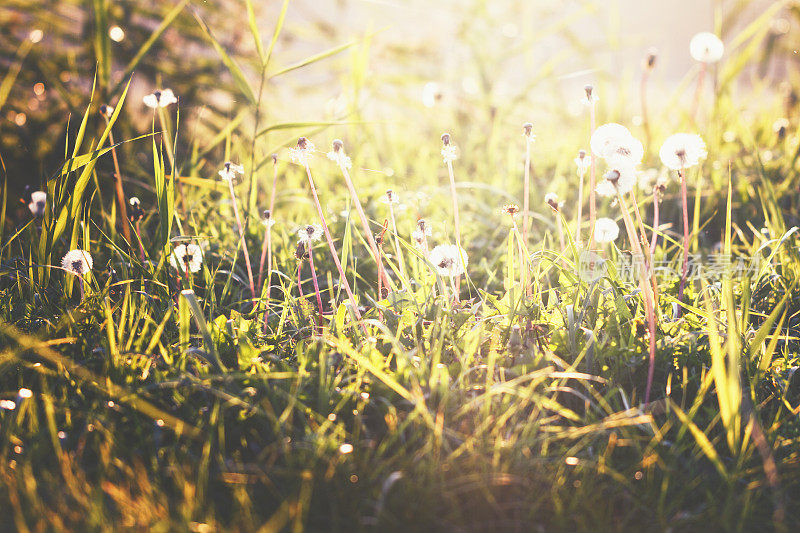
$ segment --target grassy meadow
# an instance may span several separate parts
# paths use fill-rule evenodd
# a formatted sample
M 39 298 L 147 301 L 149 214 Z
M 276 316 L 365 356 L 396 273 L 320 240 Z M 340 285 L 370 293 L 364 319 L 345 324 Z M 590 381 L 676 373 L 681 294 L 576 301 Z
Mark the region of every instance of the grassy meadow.
M 788 0 L 770 3 L 753 15 L 744 1 L 713 2 L 715 27 L 680 45 L 692 67 L 677 81 L 659 77 L 659 54 L 642 45 L 639 62 L 618 70 L 601 68 L 570 26 L 574 12 L 547 2 L 508 2 L 503 15 L 489 0 L 469 0 L 448 14 L 469 57 L 437 72 L 436 54 L 415 45 L 382 47 L 394 30 L 366 24 L 356 36 L 294 2 L 166 0 L 9 0 L 0 7 L 0 488 L 0 531 L 125 530 L 181 531 L 789 531 L 800 518 L 800 242 L 800 78 L 797 74 L 800 6 Z M 503 40 L 515 9 L 537 18 L 540 28 Z M 532 58 L 526 53 L 553 35 L 568 43 L 552 56 Z M 584 15 L 602 16 L 603 4 L 576 2 Z

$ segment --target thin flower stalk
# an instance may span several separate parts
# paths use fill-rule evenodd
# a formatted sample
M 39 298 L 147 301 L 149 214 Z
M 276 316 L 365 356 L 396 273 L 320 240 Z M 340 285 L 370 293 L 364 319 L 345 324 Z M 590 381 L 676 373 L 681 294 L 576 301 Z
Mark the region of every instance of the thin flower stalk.
M 234 181 L 233 177 L 226 180 L 229 185 L 229 189 L 235 217 L 244 255 L 248 276 L 249 285 L 252 297 L 255 301 L 256 296 L 254 280 L 249 253 L 245 237 L 244 231 L 239 212 L 233 183 Z M 226 163 L 226 170 L 231 173 L 230 163 Z
M 596 217 L 596 157 L 594 150 L 590 150 L 591 163 L 590 170 L 590 181 L 589 185 L 590 189 L 590 228 L 594 228 Z M 587 98 L 589 103 L 590 115 L 590 139 L 596 128 L 596 102 L 593 96 L 593 87 L 588 84 L 585 88 Z M 591 234 L 590 236 L 590 245 L 591 243 Z
M 110 117 L 114 110 L 105 104 L 100 107 L 100 112 L 104 119 L 109 132 L 109 141 L 111 148 L 112 157 L 115 173 L 114 172 L 116 194 L 122 223 L 123 234 L 127 242 L 130 243 L 131 239 L 130 229 L 127 220 L 127 206 L 122 181 L 122 176 L 119 165 L 115 145 L 116 145 L 113 133 L 109 127 L 110 123 Z
M 649 336 L 649 344 L 648 349 L 649 359 L 648 376 L 645 395 L 645 403 L 649 403 L 650 396 L 654 374 L 656 341 L 655 314 L 653 299 L 655 295 L 653 288 L 647 281 L 650 271 L 650 264 L 645 263 L 644 268 L 639 280 L 639 284 L 644 297 L 645 313 L 648 326 Z M 644 257 L 644 253 L 638 237 L 633 223 L 623 194 L 618 194 L 619 202 L 629 239 L 633 248 L 634 253 L 641 257 Z
M 454 170 L 452 161 L 454 160 L 455 147 L 451 145 L 450 135 L 446 133 L 441 136 L 443 147 L 444 160 L 447 166 L 450 183 L 450 188 L 453 206 L 454 226 L 455 245 L 461 247 L 460 222 Z M 456 293 L 460 292 L 460 275 L 454 285 Z M 456 299 L 458 302 L 458 294 L 455 294 Z
M 650 75 L 655 67 L 657 55 L 655 49 L 649 50 L 644 59 L 640 84 L 640 99 L 642 122 L 645 134 L 646 141 L 646 145 L 650 147 L 651 136 L 647 100 L 647 87 Z
M 393 235 L 394 247 L 398 259 L 398 263 L 402 278 L 401 280 L 404 286 L 406 285 L 408 277 L 406 272 L 405 263 L 400 244 L 395 215 L 394 210 L 394 206 L 396 199 L 393 195 L 392 191 L 387 191 L 387 198 L 388 202 Z
M 313 251 L 311 243 L 308 243 L 307 251 L 308 250 L 309 263 L 315 294 L 320 320 L 321 321 L 324 313 L 322 301 L 319 288 L 314 262 L 313 255 Z
M 344 287 L 352 308 L 353 313 L 360 324 L 364 333 L 367 334 L 366 326 L 363 324 L 356 300 L 341 264 L 329 229 L 323 211 L 314 182 L 307 156 L 301 161 L 305 168 L 310 187 L 314 201 L 334 263 L 339 273 L 341 282 Z M 297 144 L 300 149 L 304 149 L 308 141 L 302 137 Z
M 681 275 L 678 294 L 678 302 L 682 304 L 688 268 L 688 256 L 690 237 L 688 215 L 688 194 L 685 174 L 686 174 L 685 168 L 682 164 L 680 171 L 681 191 L 682 200 L 683 232 L 683 249 Z
M 271 285 L 272 261 L 271 224 L 269 221 L 266 225 L 265 236 L 263 242 L 259 268 L 258 287 L 262 287 L 265 260 L 266 260 L 268 272 L 267 277 L 267 308 L 269 305 L 269 297 Z M 274 208 L 276 193 L 276 188 L 278 175 L 277 166 L 277 154 L 273 154 L 273 180 L 268 211 L 271 221 L 274 216 Z
M 339 151 L 344 150 L 342 141 L 336 139 L 333 143 L 333 151 L 338 156 L 336 160 L 352 198 L 371 252 L 376 263 L 378 272 L 379 286 L 384 282 L 388 285 L 389 280 L 382 267 L 382 262 L 381 255 L 368 221 L 346 165 L 343 153 L 339 156 Z
M 175 156 L 173 143 L 169 133 L 166 127 L 166 112 L 164 107 L 157 107 L 157 114 L 159 121 L 159 125 L 161 129 L 161 138 L 164 144 L 169 162 L 173 181 L 177 186 L 178 193 L 180 197 L 180 204 L 182 210 L 185 214 L 186 206 L 182 183 L 177 174 L 175 166 Z

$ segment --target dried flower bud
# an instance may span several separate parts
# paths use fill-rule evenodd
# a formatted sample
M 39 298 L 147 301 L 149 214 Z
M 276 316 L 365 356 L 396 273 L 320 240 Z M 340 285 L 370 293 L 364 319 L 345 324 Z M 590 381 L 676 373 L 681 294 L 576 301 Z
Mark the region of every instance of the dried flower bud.
M 657 57 L 657 50 L 654 48 L 650 48 L 647 52 L 644 61 L 644 66 L 645 70 L 651 71 L 654 69 Z
M 450 144 L 450 136 L 448 133 L 444 133 L 441 137 L 442 142 L 444 146 L 449 146 Z
M 530 137 L 532 133 L 532 127 L 533 127 L 532 123 L 528 122 L 526 122 L 523 126 L 525 136 Z
M 339 139 L 335 139 L 332 143 L 333 150 L 336 154 L 337 153 L 343 148 L 343 142 Z

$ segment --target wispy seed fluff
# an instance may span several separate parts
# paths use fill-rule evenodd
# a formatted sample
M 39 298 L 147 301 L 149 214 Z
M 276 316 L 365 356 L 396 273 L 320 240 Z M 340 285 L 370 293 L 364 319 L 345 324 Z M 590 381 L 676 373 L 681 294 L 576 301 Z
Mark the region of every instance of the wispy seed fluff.
M 708 32 L 701 32 L 693 36 L 690 42 L 690 55 L 697 61 L 705 63 L 714 63 L 720 60 L 724 53 L 724 44 L 715 34 Z
M 188 270 L 192 273 L 196 273 L 201 269 L 203 258 L 202 250 L 197 244 L 193 243 L 181 244 L 175 246 L 173 252 L 170 257 L 170 263 L 172 267 L 181 272 Z
M 663 164 L 673 170 L 679 170 L 682 168 L 689 168 L 696 165 L 707 157 L 707 152 L 705 143 L 699 135 L 684 133 L 678 133 L 667 138 L 660 149 L 659 155 Z
M 295 148 L 289 148 L 291 162 L 306 166 L 309 163 L 315 149 L 314 145 L 310 140 L 305 137 L 300 137 Z
M 590 147 L 593 153 L 597 156 L 607 160 L 611 158 L 624 157 L 630 160 L 635 164 L 641 163 L 644 153 L 643 144 L 634 137 L 627 128 L 617 123 L 608 123 L 598 127 L 593 134 L 590 141 Z
M 156 90 L 154 92 L 143 97 L 143 103 L 148 107 L 153 109 L 166 107 L 174 103 L 179 102 L 171 89 Z
M 600 218 L 595 221 L 594 236 L 594 240 L 598 243 L 606 243 L 616 240 L 619 234 L 619 228 L 616 222 L 609 218 Z
M 449 163 L 454 161 L 459 158 L 459 153 L 458 148 L 451 143 L 451 139 L 449 133 L 444 133 L 441 138 L 443 145 L 441 152 L 443 159 L 444 163 Z
M 586 150 L 580 150 L 577 157 L 574 160 L 576 165 L 577 173 L 579 177 L 583 177 L 591 166 L 591 158 L 587 156 Z
M 320 241 L 323 235 L 323 229 L 321 225 L 317 224 L 310 224 L 303 226 L 297 230 L 298 241 L 302 243 L 309 244 L 315 242 Z
M 62 259 L 62 268 L 71 273 L 77 276 L 81 276 L 91 271 L 93 267 L 93 260 L 91 254 L 87 251 L 78 249 L 74 249 L 66 253 Z
M 233 163 L 229 161 L 224 164 L 222 169 L 219 172 L 220 177 L 225 181 L 231 181 L 235 182 L 238 175 L 242 175 L 244 172 L 244 167 L 241 165 Z
M 345 169 L 349 169 L 352 168 L 352 162 L 350 157 L 346 155 L 343 146 L 343 142 L 337 138 L 332 144 L 332 150 L 327 153 L 327 157 L 341 167 Z
M 623 195 L 629 192 L 637 183 L 637 174 L 636 165 L 632 163 L 629 159 L 620 157 L 609 160 L 608 170 L 596 187 L 596 192 L 602 196 L 616 196 L 618 193 Z
M 32 214 L 37 217 L 41 217 L 45 215 L 47 194 L 42 191 L 36 191 L 31 193 L 31 201 L 28 206 Z
M 457 277 L 463 275 L 468 264 L 468 257 L 466 251 L 462 248 L 453 244 L 437 245 L 430 253 L 430 260 L 436 269 L 437 273 L 444 277 Z

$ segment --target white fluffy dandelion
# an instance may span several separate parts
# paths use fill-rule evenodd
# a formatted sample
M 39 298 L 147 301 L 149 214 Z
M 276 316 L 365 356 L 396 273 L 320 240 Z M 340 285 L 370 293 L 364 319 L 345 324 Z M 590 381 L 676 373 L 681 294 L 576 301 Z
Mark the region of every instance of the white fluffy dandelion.
M 698 164 L 707 157 L 707 152 L 705 142 L 698 134 L 678 133 L 667 138 L 660 149 L 659 155 L 663 164 L 673 170 L 679 170 L 683 168 L 689 168 Z
M 591 165 L 591 158 L 587 156 L 586 151 L 580 150 L 577 157 L 574 160 L 576 165 L 577 173 L 579 177 L 583 177 L 589 169 Z
M 290 158 L 292 162 L 304 166 L 309 163 L 315 149 L 315 145 L 308 139 L 304 137 L 300 137 L 295 148 L 289 148 Z
M 642 159 L 644 152 L 642 143 L 633 137 L 633 136 L 627 128 L 617 123 L 609 123 L 600 126 L 596 129 L 590 140 L 590 146 L 592 151 L 596 156 L 607 159 L 618 157 L 624 157 L 629 159 L 635 163 L 639 163 Z
M 93 260 L 90 253 L 86 250 L 75 249 L 68 252 L 64 256 L 61 263 L 63 269 L 79 277 L 91 271 L 93 267 Z
M 619 157 L 609 160 L 608 170 L 596 187 L 596 192 L 602 196 L 614 196 L 628 193 L 637 184 L 637 172 L 635 164 L 626 158 L 622 157 Z
M 218 172 L 221 178 L 225 181 L 236 181 L 238 175 L 242 175 L 244 172 L 244 167 L 241 165 L 235 164 L 231 162 L 226 162 L 221 170 Z
M 298 241 L 302 243 L 307 244 L 320 241 L 323 235 L 323 229 L 321 225 L 317 224 L 309 224 L 304 226 L 303 226 L 297 230 Z
M 180 244 L 175 247 L 170 257 L 170 263 L 177 271 L 184 272 L 187 270 L 192 273 L 199 272 L 202 266 L 203 258 L 202 248 L 194 243 Z
M 720 60 L 724 53 L 724 44 L 715 34 L 708 32 L 700 32 L 693 37 L 690 42 L 690 53 L 693 59 L 700 62 L 707 63 L 714 63 Z
M 468 257 L 466 251 L 462 248 L 453 244 L 446 244 L 434 247 L 430 254 L 430 261 L 434 266 L 438 274 L 444 277 L 458 277 L 463 275 L 468 264 Z
M 31 194 L 31 201 L 28 206 L 32 214 L 37 217 L 41 217 L 45 215 L 47 195 L 44 191 L 36 191 Z
M 160 108 L 164 108 L 178 101 L 175 95 L 171 89 L 164 89 L 162 90 L 158 90 L 143 97 L 143 103 L 148 107 L 153 109 Z
M 594 235 L 594 240 L 598 243 L 607 243 L 616 240 L 619 235 L 619 228 L 616 222 L 609 218 L 600 218 L 595 222 Z
M 545 203 L 551 207 L 554 211 L 558 211 L 560 206 L 559 207 L 558 195 L 553 192 L 548 192 L 544 197 Z
M 459 156 L 459 151 L 457 147 L 451 143 L 451 139 L 449 134 L 445 133 L 441 137 L 443 145 L 441 150 L 441 154 L 443 158 L 444 163 L 451 163 L 456 160 Z
M 385 194 L 380 197 L 380 201 L 385 204 L 390 205 L 395 205 L 399 203 L 399 198 L 397 194 L 392 190 L 388 189 Z
M 337 138 L 332 144 L 332 150 L 326 154 L 329 159 L 334 162 L 340 167 L 346 169 L 352 169 L 352 162 L 350 157 L 346 155 L 343 146 L 343 142 Z

